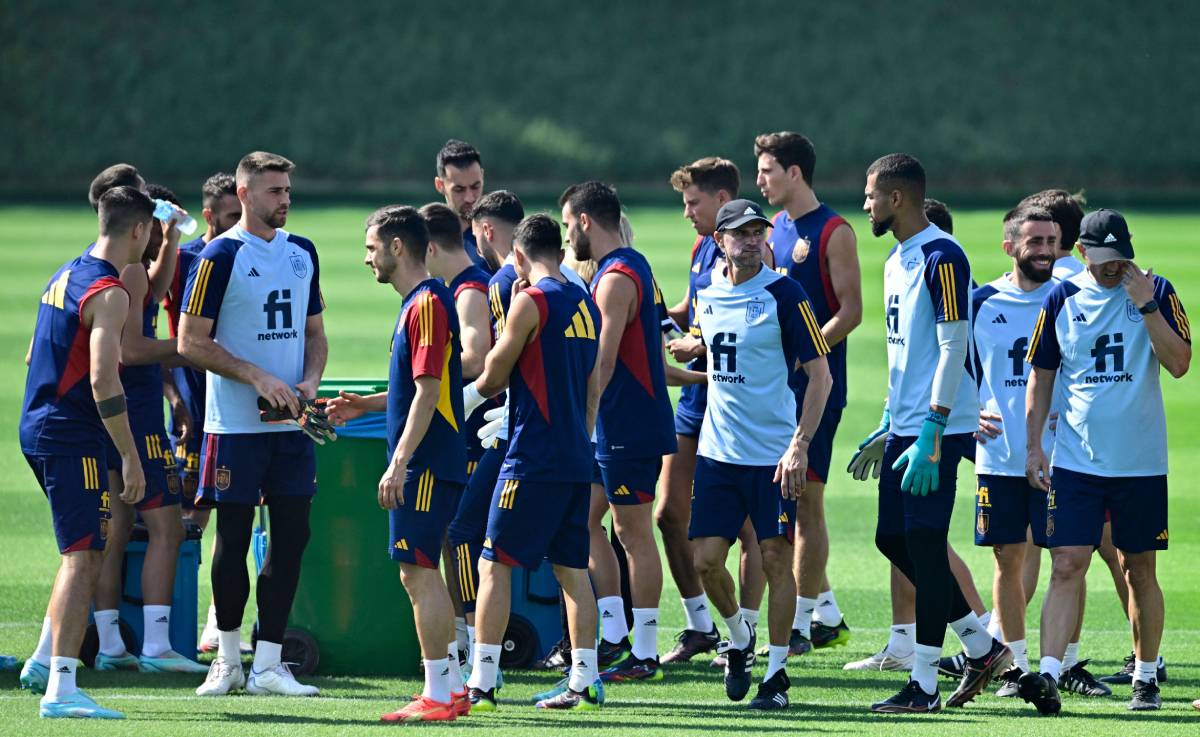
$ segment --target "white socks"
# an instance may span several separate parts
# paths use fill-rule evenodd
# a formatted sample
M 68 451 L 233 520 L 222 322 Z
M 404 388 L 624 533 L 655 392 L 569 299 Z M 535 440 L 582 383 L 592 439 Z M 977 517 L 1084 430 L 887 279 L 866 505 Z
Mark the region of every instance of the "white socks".
M 632 612 L 634 624 L 633 631 L 632 656 L 639 659 L 654 659 L 657 655 L 657 636 L 659 608 L 634 608 Z
M 985 623 L 981 617 L 980 619 L 981 623 L 985 625 L 990 635 L 995 639 L 1002 641 L 1004 640 L 1000 618 L 989 613 L 985 613 L 990 619 Z
M 707 634 L 712 631 L 714 624 L 708 604 L 706 595 L 702 593 L 695 597 L 681 599 L 687 623 L 687 629 Z
M 903 658 L 913 654 L 915 645 L 915 622 L 906 624 L 893 624 L 885 651 L 895 657 Z
M 741 608 L 740 612 L 752 631 L 756 630 L 760 615 L 760 611 L 743 608 Z
M 934 695 L 937 691 L 937 670 L 941 656 L 942 648 L 938 646 L 930 646 L 915 644 L 916 656 L 910 678 L 918 683 L 921 689 L 928 695 Z
M 204 629 L 205 636 L 211 633 L 215 634 L 219 631 L 218 629 L 216 615 L 216 609 L 214 604 L 210 604 Z
M 145 605 L 143 609 L 144 625 L 144 639 L 141 654 L 148 657 L 158 657 L 171 650 L 169 635 L 171 607 L 162 605 Z
M 474 653 L 476 641 L 476 631 L 474 625 L 467 625 L 467 658 L 466 662 L 470 664 L 474 662 Z
M 240 630 L 224 631 L 218 630 L 218 657 L 227 661 L 240 663 L 241 653 L 241 649 Z
M 625 616 L 622 597 L 617 596 L 599 598 L 597 602 L 600 620 L 602 638 L 611 644 L 616 644 L 629 634 L 629 628 Z
M 43 624 L 36 649 L 31 656 L 32 660 L 48 668 L 50 665 L 52 653 L 52 625 L 50 617 L 44 617 Z
M 448 643 L 448 667 L 449 671 L 448 682 L 451 693 L 456 693 L 463 690 L 463 681 L 458 656 L 458 641 L 457 638 Z
M 1157 660 L 1147 661 L 1135 660 L 1135 670 L 1133 676 L 1133 681 L 1140 681 L 1146 683 L 1157 683 Z
M 52 701 L 69 696 L 77 691 L 76 680 L 77 659 L 58 656 L 50 659 L 49 677 L 45 694 L 45 698 Z
M 725 617 L 724 620 L 730 633 L 729 642 L 733 647 L 741 650 L 746 648 L 750 645 L 752 629 L 743 617 L 743 610 L 739 610 L 736 614 L 731 617 Z
M 567 687 L 576 692 L 583 692 L 594 683 L 598 675 L 597 649 L 573 649 L 572 654 L 572 664 Z
M 119 614 L 117 609 L 100 610 L 93 613 L 99 640 L 99 652 L 104 655 L 112 657 L 121 656 L 127 652 L 121 636 L 118 623 Z
M 796 606 L 792 629 L 799 631 L 802 636 L 811 640 L 811 626 L 818 600 L 801 596 L 796 596 Z
M 991 649 L 993 640 L 991 636 L 974 613 L 970 612 L 964 617 L 949 624 L 960 640 L 967 657 L 978 658 L 987 654 Z
M 1064 671 L 1069 669 L 1078 663 L 1078 657 L 1080 646 L 1080 642 L 1072 642 L 1067 645 L 1062 662 L 1062 666 Z
M 475 650 L 475 658 L 468 684 L 471 688 L 487 691 L 495 688 L 496 676 L 499 669 L 500 653 L 503 646 L 477 643 Z
M 256 645 L 252 668 L 254 672 L 264 672 L 280 664 L 282 643 L 274 643 L 259 639 Z M 239 650 L 234 649 L 235 658 L 240 658 Z M 226 633 L 221 632 L 222 644 Z
M 1030 672 L 1027 641 L 1023 639 L 1007 643 L 1007 645 L 1013 653 L 1013 657 L 1014 665 L 1018 667 L 1025 673 Z
M 838 606 L 832 590 L 821 592 L 818 598 L 818 604 L 814 615 L 814 619 L 828 626 L 836 626 L 842 623 L 843 619 L 843 615 Z
M 1057 682 L 1061 676 L 1062 668 L 1062 662 L 1055 658 L 1048 656 L 1043 656 L 1040 661 L 1040 672 L 1050 676 Z
M 768 665 L 763 680 L 764 683 L 770 679 L 775 673 L 785 668 L 789 650 L 789 646 L 785 645 L 779 646 L 772 644 L 768 646 Z
M 429 659 L 424 660 L 425 687 L 421 695 L 441 704 L 449 704 L 451 700 L 450 677 L 449 663 L 447 658 Z

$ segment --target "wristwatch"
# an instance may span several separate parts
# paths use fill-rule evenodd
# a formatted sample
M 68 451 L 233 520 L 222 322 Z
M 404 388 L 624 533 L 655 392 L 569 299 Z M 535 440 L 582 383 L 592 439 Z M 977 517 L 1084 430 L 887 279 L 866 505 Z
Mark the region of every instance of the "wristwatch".
M 1159 306 L 1156 300 L 1153 299 L 1138 308 L 1138 312 L 1143 315 L 1147 315 L 1159 310 Z

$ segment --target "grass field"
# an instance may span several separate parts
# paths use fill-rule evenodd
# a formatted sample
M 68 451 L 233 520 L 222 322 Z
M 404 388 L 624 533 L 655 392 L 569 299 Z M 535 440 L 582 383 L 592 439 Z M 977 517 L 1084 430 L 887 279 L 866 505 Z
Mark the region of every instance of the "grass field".
M 875 487 L 835 473 L 827 498 L 832 545 L 829 576 L 854 633 L 848 647 L 792 659 L 792 709 L 765 717 L 725 701 L 718 674 L 703 663 L 668 669 L 664 682 L 611 687 L 607 708 L 592 716 L 535 714 L 526 697 L 550 683 L 550 677 L 508 673 L 500 713 L 474 717 L 437 729 L 503 735 L 559 734 L 564 729 L 586 733 L 628 734 L 779 733 L 810 730 L 831 734 L 909 736 L 933 723 L 956 735 L 1035 734 L 1197 734 L 1200 718 L 1188 704 L 1200 694 L 1200 583 L 1193 556 L 1200 556 L 1200 506 L 1195 493 L 1200 460 L 1195 451 L 1200 422 L 1200 399 L 1194 374 L 1179 381 L 1164 378 L 1172 457 L 1172 547 L 1158 562 L 1167 604 L 1167 630 L 1163 646 L 1170 673 L 1163 711 L 1135 717 L 1126 711 L 1128 687 L 1105 701 L 1067 697 L 1062 719 L 1042 721 L 1023 703 L 983 696 L 966 708 L 927 718 L 879 718 L 865 711 L 870 702 L 895 692 L 905 678 L 899 674 L 842 672 L 841 664 L 879 649 L 890 624 L 886 563 L 873 547 Z M 46 503 L 19 451 L 16 430 L 25 372 L 22 362 L 40 292 L 55 267 L 78 254 L 94 235 L 94 220 L 83 205 L 66 208 L 0 208 L 0 272 L 8 285 L 0 295 L 0 519 L 0 652 L 26 656 L 34 645 L 57 561 Z M 199 678 L 86 673 L 79 683 L 102 703 L 128 713 L 124 724 L 70 724 L 73 734 L 170 735 L 189 737 L 228 727 L 254 734 L 348 734 L 374 727 L 378 716 L 421 688 L 413 679 L 315 678 L 324 696 L 304 701 L 242 697 L 202 701 L 191 694 Z M 320 250 L 330 356 L 327 377 L 386 375 L 387 339 L 400 300 L 389 288 L 375 284 L 361 262 L 364 207 L 309 210 L 297 206 L 288 227 L 313 239 Z M 888 243 L 872 239 L 863 217 L 851 218 L 859 236 L 866 305 L 864 323 L 851 337 L 850 398 L 834 455 L 834 469 L 843 468 L 860 436 L 875 426 L 886 388 L 880 271 Z M 1200 294 L 1200 262 L 1189 249 L 1200 226 L 1200 215 L 1134 213 L 1129 216 L 1142 264 L 1173 280 L 1185 304 Z M 676 209 L 632 208 L 638 246 L 648 254 L 668 301 L 676 300 L 685 286 L 692 231 Z M 1130 648 L 1128 632 L 1106 569 L 1097 561 L 1089 576 L 1089 600 L 1082 649 L 1097 675 L 1113 672 Z M 969 252 L 977 281 L 988 282 L 1007 267 L 1000 246 L 1000 213 L 995 211 L 956 212 L 957 235 Z M 991 554 L 972 545 L 972 468 L 964 463 L 951 540 L 971 565 L 986 602 L 990 599 Z M 0 734 L 61 734 L 65 726 L 37 720 L 35 697 L 18 690 L 15 673 L 0 676 Z M 664 652 L 684 618 L 668 575 L 659 645 Z M 1037 616 L 1046 579 L 1044 564 L 1041 586 L 1029 613 L 1030 643 L 1036 643 Z M 201 573 L 200 601 L 208 602 L 207 563 Z M 364 489 L 362 504 L 375 505 L 373 489 Z

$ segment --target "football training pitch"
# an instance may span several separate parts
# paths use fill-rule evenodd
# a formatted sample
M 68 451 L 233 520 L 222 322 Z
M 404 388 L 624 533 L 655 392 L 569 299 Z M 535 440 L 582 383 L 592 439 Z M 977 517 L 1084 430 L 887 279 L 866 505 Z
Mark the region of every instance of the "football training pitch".
M 887 561 L 873 548 L 876 485 L 856 482 L 842 472 L 860 438 L 876 426 L 887 388 L 882 304 L 882 265 L 892 240 L 872 238 L 864 216 L 846 208 L 857 234 L 863 272 L 864 320 L 849 340 L 849 401 L 837 439 L 826 501 L 831 541 L 828 576 L 853 633 L 848 646 L 790 659 L 791 709 L 761 714 L 725 700 L 720 674 L 703 655 L 687 665 L 666 668 L 664 681 L 611 686 L 603 711 L 583 713 L 543 713 L 534 711 L 528 697 L 553 683 L 553 674 L 506 673 L 500 711 L 423 729 L 513 735 L 577 733 L 700 735 L 706 733 L 908 735 L 1036 735 L 1199 734 L 1200 716 L 1189 704 L 1200 695 L 1200 510 L 1196 479 L 1200 474 L 1200 395 L 1194 371 L 1178 382 L 1162 372 L 1170 441 L 1171 545 L 1157 565 L 1168 608 L 1162 649 L 1169 673 L 1162 711 L 1135 715 L 1128 712 L 1129 686 L 1115 686 L 1112 698 L 1091 699 L 1064 694 L 1063 716 L 1047 721 L 1018 699 L 999 699 L 987 692 L 966 707 L 930 716 L 875 716 L 866 707 L 903 686 L 904 673 L 844 672 L 841 665 L 876 651 L 886 642 L 890 620 Z M 82 202 L 68 207 L 0 207 L 0 272 L 6 284 L 0 295 L 0 652 L 25 657 L 34 648 L 58 560 L 47 505 L 19 449 L 17 430 L 25 373 L 23 361 L 39 298 L 51 273 L 94 239 L 95 219 Z M 227 730 L 237 734 L 349 734 L 380 728 L 376 719 L 422 689 L 417 679 L 313 677 L 323 696 L 306 700 L 244 696 L 202 700 L 192 694 L 202 676 L 80 672 L 79 684 L 103 705 L 124 711 L 128 721 L 56 723 L 37 719 L 37 698 L 18 689 L 16 673 L 0 675 L 0 734 L 202 735 Z M 313 239 L 319 251 L 330 351 L 326 377 L 385 377 L 390 334 L 401 299 L 387 286 L 376 284 L 362 261 L 363 222 L 370 206 L 308 208 L 301 204 L 293 209 L 287 229 Z M 1127 212 L 1139 263 L 1172 280 L 1185 306 L 1200 311 L 1200 260 L 1193 251 L 1200 215 Z M 647 254 L 669 304 L 683 294 L 694 233 L 675 207 L 630 207 L 638 248 Z M 1097 676 L 1115 672 L 1130 649 L 1130 637 L 1106 568 L 1097 557 L 1088 577 L 1088 601 L 1080 654 Z M 955 234 L 969 255 L 976 280 L 983 284 L 1004 272 L 1010 263 L 1001 250 L 1001 211 L 956 211 Z M 962 464 L 951 541 L 971 567 L 986 604 L 991 602 L 991 552 L 973 546 L 973 466 Z M 659 652 L 666 652 L 684 623 L 677 593 L 667 574 L 661 607 Z M 1031 661 L 1036 664 L 1038 615 L 1048 576 L 1048 556 L 1043 556 L 1041 581 L 1027 617 Z M 200 572 L 200 606 L 209 600 L 207 559 Z M 359 503 L 376 507 L 376 490 L 363 487 Z M 945 655 L 958 651 L 958 641 L 948 631 Z M 1128 452 L 1138 453 L 1138 437 L 1129 437 Z M 761 644 L 766 634 L 766 611 L 758 631 Z M 942 679 L 943 699 L 955 687 Z M 380 554 L 378 566 L 395 566 Z

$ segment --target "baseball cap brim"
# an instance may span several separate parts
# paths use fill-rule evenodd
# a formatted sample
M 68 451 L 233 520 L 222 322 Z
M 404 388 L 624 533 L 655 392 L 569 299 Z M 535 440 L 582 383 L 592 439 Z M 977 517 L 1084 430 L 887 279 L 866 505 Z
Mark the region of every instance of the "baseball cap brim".
M 1097 265 L 1113 261 L 1133 261 L 1132 255 L 1128 256 L 1116 248 L 1099 246 L 1086 247 L 1086 257 L 1089 263 Z
M 719 231 L 724 231 L 738 228 L 753 222 L 760 222 L 769 228 L 772 224 L 771 221 L 763 216 L 752 214 L 748 214 L 739 217 L 728 223 L 724 223 L 719 227 Z

